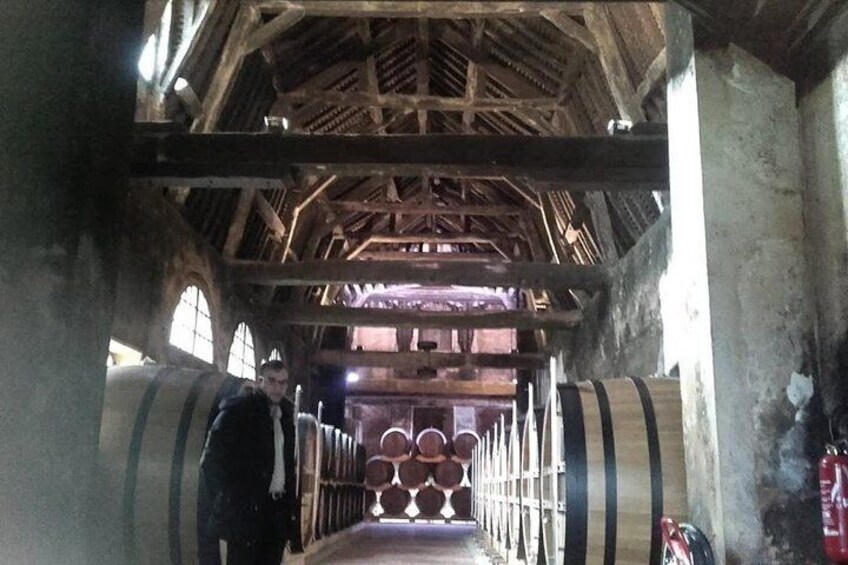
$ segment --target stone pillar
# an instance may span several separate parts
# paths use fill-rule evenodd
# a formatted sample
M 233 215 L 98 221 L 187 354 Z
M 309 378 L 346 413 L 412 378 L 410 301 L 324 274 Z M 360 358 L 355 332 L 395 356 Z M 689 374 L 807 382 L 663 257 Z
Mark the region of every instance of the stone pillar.
M 143 7 L 141 1 L 121 2 L 86 0 L 75 2 L 38 2 L 6 0 L 0 10 L 0 109 L 0 349 L 2 393 L 0 397 L 0 563 L 81 564 L 98 562 L 89 551 L 89 517 L 97 511 L 89 496 L 96 455 L 116 273 L 116 226 L 126 182 L 127 151 L 132 122 Z
M 668 94 L 673 252 L 670 267 L 677 296 L 678 303 L 675 326 L 685 335 L 671 356 L 679 361 L 683 406 L 691 521 L 710 535 L 720 563 L 805 563 L 814 556 L 807 551 L 817 543 L 815 506 L 806 503 L 806 480 L 811 469 L 804 454 L 806 406 L 812 393 L 812 380 L 802 374 L 811 361 L 808 344 L 812 339 L 811 307 L 806 282 L 801 162 L 794 84 L 734 45 L 707 50 L 695 49 L 690 16 L 673 4 L 669 9 L 669 89 Z M 807 537 L 807 547 L 799 547 L 798 537 Z

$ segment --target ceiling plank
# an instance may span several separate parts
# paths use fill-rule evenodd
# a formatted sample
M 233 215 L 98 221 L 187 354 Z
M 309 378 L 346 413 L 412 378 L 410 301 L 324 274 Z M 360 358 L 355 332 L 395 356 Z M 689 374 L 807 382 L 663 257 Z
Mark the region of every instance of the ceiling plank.
M 498 262 L 487 264 L 476 262 L 408 262 L 402 265 L 395 261 L 363 261 L 329 260 L 283 264 L 249 261 L 230 262 L 228 268 L 230 278 L 234 282 L 263 285 L 293 286 L 356 283 L 391 284 L 453 285 L 502 287 L 536 288 L 554 290 L 565 290 L 573 288 L 598 289 L 606 288 L 610 280 L 606 268 L 568 264 L 559 265 L 539 263 L 516 263 Z
M 263 310 L 270 323 L 277 325 L 337 326 L 344 327 L 388 327 L 409 326 L 419 328 L 458 329 L 479 329 L 562 330 L 575 327 L 582 319 L 582 313 L 578 311 L 542 311 L 518 310 L 486 311 L 468 310 L 452 312 L 436 312 L 406 309 L 366 308 L 353 308 L 341 306 L 324 306 L 304 304 L 268 305 Z
M 285 185 L 278 179 L 289 175 L 293 166 L 308 174 L 367 177 L 372 176 L 422 176 L 468 178 L 493 178 L 514 177 L 537 181 L 542 190 L 555 189 L 550 183 L 566 183 L 571 190 L 668 190 L 668 142 L 665 136 L 538 137 L 528 136 L 412 135 L 375 136 L 239 134 L 174 134 L 161 136 L 137 134 L 133 144 L 131 175 L 137 181 L 154 186 L 262 186 L 274 188 Z

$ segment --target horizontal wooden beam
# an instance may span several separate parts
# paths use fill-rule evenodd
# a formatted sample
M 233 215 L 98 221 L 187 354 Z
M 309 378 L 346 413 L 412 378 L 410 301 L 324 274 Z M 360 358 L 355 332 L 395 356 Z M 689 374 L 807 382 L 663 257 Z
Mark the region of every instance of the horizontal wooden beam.
M 432 286 L 456 285 L 494 287 L 516 287 L 529 289 L 568 290 L 577 288 L 590 290 L 606 288 L 609 283 L 609 275 L 604 267 L 567 264 L 524 263 L 434 262 L 411 262 L 400 264 L 396 261 L 360 261 L 328 260 L 281 264 L 252 261 L 236 261 L 228 263 L 231 281 L 242 283 L 281 286 L 306 286 L 336 284 L 418 284 Z
M 271 323 L 281 325 L 333 326 L 348 327 L 391 327 L 408 326 L 422 328 L 453 329 L 506 329 L 529 330 L 560 330 L 575 327 L 582 319 L 582 313 L 578 311 L 535 311 L 525 310 L 437 312 L 401 309 L 355 308 L 340 306 L 326 306 L 295 304 L 266 307 L 265 313 Z
M 486 17 L 537 17 L 540 11 L 554 9 L 563 11 L 571 15 L 579 15 L 589 2 L 517 1 L 483 1 L 467 2 L 419 1 L 412 2 L 406 1 L 381 0 L 376 2 L 372 0 L 303 0 L 299 1 L 277 0 L 252 0 L 249 2 L 265 13 L 275 13 L 286 10 L 297 9 L 305 10 L 309 16 L 354 18 L 421 18 L 444 19 L 464 19 Z
M 522 215 L 527 210 L 519 206 L 503 205 L 449 205 L 441 206 L 433 204 L 418 204 L 383 202 L 330 201 L 329 205 L 335 211 L 365 213 L 379 213 L 409 215 L 462 215 L 488 217 L 496 217 Z
M 544 368 L 547 359 L 544 355 L 529 353 L 515 353 L 509 354 L 441 352 L 435 351 L 429 353 L 422 351 L 396 352 L 337 350 L 320 350 L 310 354 L 310 362 L 317 364 L 347 368 L 370 367 L 385 367 L 410 370 L 423 366 L 430 366 L 434 368 L 456 368 L 467 367 L 509 369 L 523 369 L 532 370 Z
M 366 177 L 381 176 L 482 177 L 516 177 L 534 181 L 567 183 L 572 190 L 668 189 L 668 145 L 666 136 L 554 137 L 466 135 L 291 135 L 232 133 L 228 134 L 136 135 L 133 145 L 132 176 L 153 186 L 243 186 L 251 178 L 261 185 L 282 185 L 279 179 L 288 176 L 294 166 L 307 174 Z
M 445 396 L 453 398 L 464 397 L 500 397 L 507 398 L 514 397 L 516 393 L 516 387 L 514 383 L 504 382 L 470 381 L 450 380 L 426 380 L 394 378 L 390 379 L 364 379 L 354 383 L 347 383 L 347 395 L 407 395 L 416 397 L 427 396 Z
M 356 260 L 362 260 L 369 261 L 373 260 L 392 261 L 432 261 L 455 262 L 504 262 L 505 260 L 501 255 L 494 253 L 451 253 L 384 251 L 375 250 L 371 251 L 365 251 L 356 256 Z
M 354 91 L 320 90 L 299 90 L 279 94 L 278 99 L 291 104 L 299 104 L 317 102 L 327 105 L 366 108 L 373 107 L 415 111 L 424 111 L 428 110 L 448 112 L 474 111 L 478 112 L 524 110 L 551 111 L 561 108 L 556 98 L 477 98 L 471 99 L 421 94 L 383 94 Z
M 525 235 L 511 232 L 461 233 L 412 233 L 408 234 L 402 233 L 398 234 L 385 232 L 344 232 L 343 237 L 348 240 L 368 240 L 373 244 L 404 244 L 417 243 L 440 244 L 483 244 L 512 239 L 522 239 Z

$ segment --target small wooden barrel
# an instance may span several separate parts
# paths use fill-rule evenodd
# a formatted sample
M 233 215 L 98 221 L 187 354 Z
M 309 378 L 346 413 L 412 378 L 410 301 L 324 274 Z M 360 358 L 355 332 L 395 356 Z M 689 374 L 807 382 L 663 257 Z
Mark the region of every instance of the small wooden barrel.
M 467 487 L 464 487 L 452 492 L 450 498 L 451 505 L 454 511 L 456 518 L 465 519 L 471 518 L 471 489 Z
M 471 460 L 473 450 L 477 445 L 479 443 L 480 439 L 477 433 L 471 430 L 464 430 L 457 433 L 454 437 L 452 441 L 453 452 L 458 459 L 463 462 L 467 462 Z
M 558 385 L 546 412 L 542 460 L 543 478 L 542 492 L 557 503 L 545 507 L 546 519 L 543 534 L 545 552 L 549 563 L 578 562 L 612 562 L 623 564 L 659 563 L 661 548 L 660 519 L 664 514 L 679 520 L 687 514 L 687 505 L 680 392 L 678 380 L 625 378 Z
M 356 464 L 356 469 L 355 482 L 361 484 L 365 482 L 366 464 L 367 463 L 366 456 L 366 452 L 365 447 L 361 444 L 357 444 L 355 452 Z
M 333 438 L 333 460 L 330 466 L 330 473 L 329 478 L 333 480 L 339 480 L 342 474 L 346 448 L 344 436 L 343 432 L 337 428 L 333 428 Z
M 374 456 L 367 461 L 365 468 L 365 483 L 370 489 L 381 490 L 391 485 L 395 475 L 395 467 L 393 463 L 385 460 L 380 456 Z
M 415 498 L 415 502 L 422 517 L 434 517 L 440 514 L 445 504 L 446 498 L 444 493 L 432 487 L 426 487 L 419 490 Z
M 436 459 L 444 457 L 447 449 L 447 440 L 445 436 L 440 430 L 433 428 L 428 428 L 421 431 L 416 438 L 416 444 L 418 452 L 421 457 L 428 459 Z
M 404 514 L 411 500 L 411 495 L 409 491 L 393 486 L 380 493 L 380 503 L 383 508 L 386 515 L 391 516 L 396 516 Z
M 381 453 L 387 460 L 394 461 L 400 461 L 409 458 L 412 447 L 412 441 L 410 435 L 404 430 L 396 427 L 387 429 L 381 436 L 380 445 Z
M 521 453 L 521 524 L 523 543 L 525 551 L 525 561 L 531 565 L 537 563 L 540 557 L 541 536 L 540 475 L 540 447 L 541 437 L 537 430 L 537 419 L 543 418 L 543 411 L 528 410 L 522 432 Z M 532 390 L 532 385 L 530 385 L 529 397 L 533 399 Z
M 464 476 L 464 469 L 461 463 L 451 459 L 447 459 L 436 465 L 434 473 L 433 473 L 435 482 L 438 486 L 447 489 L 453 489 L 459 486 Z
M 430 467 L 426 464 L 415 459 L 409 459 L 400 463 L 398 467 L 398 477 L 401 484 L 404 488 L 411 489 L 418 488 L 424 485 L 427 481 L 430 475 Z

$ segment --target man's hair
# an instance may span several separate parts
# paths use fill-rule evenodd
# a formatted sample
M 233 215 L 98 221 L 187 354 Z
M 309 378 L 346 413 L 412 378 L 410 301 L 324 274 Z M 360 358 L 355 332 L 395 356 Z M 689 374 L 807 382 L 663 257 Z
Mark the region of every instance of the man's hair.
M 270 372 L 278 372 L 282 370 L 288 371 L 285 365 L 282 360 L 271 360 L 261 364 L 257 372 L 259 377 L 264 377 Z

